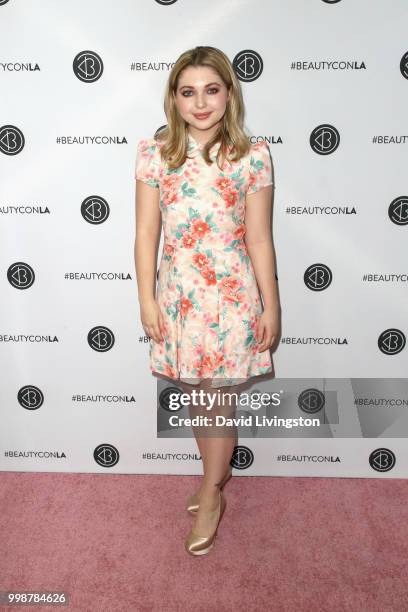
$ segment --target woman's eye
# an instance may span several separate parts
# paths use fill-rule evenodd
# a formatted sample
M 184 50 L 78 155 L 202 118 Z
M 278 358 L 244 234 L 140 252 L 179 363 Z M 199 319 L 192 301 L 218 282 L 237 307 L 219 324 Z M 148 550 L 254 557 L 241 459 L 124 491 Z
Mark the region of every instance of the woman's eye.
M 187 94 L 194 93 L 190 90 L 186 90 L 182 92 L 183 97 L 188 97 L 190 96 L 184 94 Z M 209 92 L 213 92 L 214 94 L 218 93 L 219 90 L 216 88 L 211 88 L 207 91 Z

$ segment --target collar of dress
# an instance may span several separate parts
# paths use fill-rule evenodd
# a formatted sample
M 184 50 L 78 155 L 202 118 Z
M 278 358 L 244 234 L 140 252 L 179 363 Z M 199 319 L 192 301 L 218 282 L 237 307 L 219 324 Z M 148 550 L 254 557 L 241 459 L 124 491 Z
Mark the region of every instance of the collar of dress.
M 193 138 L 189 132 L 188 134 L 188 149 L 187 154 L 188 152 L 189 157 L 194 157 L 200 154 L 204 148 L 204 144 L 200 143 Z M 216 158 L 217 153 L 221 143 L 216 143 L 210 150 L 210 158 Z

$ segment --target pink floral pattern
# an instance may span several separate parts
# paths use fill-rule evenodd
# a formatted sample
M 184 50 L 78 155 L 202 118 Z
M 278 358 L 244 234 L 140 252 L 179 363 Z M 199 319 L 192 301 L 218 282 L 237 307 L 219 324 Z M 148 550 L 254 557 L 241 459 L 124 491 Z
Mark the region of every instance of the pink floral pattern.
M 263 141 L 251 145 L 251 151 L 238 162 L 225 162 L 221 171 L 215 161 L 218 144 L 211 149 L 210 156 L 214 163 L 208 166 L 201 154 L 202 146 L 189 135 L 188 158 L 182 166 L 170 171 L 160 157 L 161 143 L 152 138 L 140 140 L 137 147 L 135 177 L 159 190 L 164 239 L 156 295 L 164 320 L 164 342 L 156 343 L 152 338 L 149 351 L 151 371 L 173 379 L 179 379 L 194 385 L 204 378 L 213 378 L 212 386 L 217 387 L 243 382 L 252 377 L 272 371 L 271 351 L 257 352 L 256 329 L 263 308 L 252 264 L 245 245 L 245 196 L 273 183 L 271 161 L 267 144 Z

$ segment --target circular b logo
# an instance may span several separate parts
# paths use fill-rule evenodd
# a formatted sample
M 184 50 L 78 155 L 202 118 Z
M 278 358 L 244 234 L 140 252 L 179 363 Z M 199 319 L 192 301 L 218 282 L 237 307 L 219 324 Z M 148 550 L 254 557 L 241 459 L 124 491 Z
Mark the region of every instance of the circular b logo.
M 75 75 L 81 80 L 88 83 L 97 81 L 101 76 L 103 72 L 103 63 L 101 57 L 95 52 L 87 50 L 78 53 L 73 62 L 73 70 Z
M 263 62 L 261 56 L 256 52 L 252 50 L 244 50 L 237 54 L 233 60 L 233 68 L 239 80 L 246 82 L 250 82 L 256 80 L 261 74 L 263 70 Z
M 40 389 L 32 385 L 26 385 L 18 391 L 17 398 L 20 405 L 26 409 L 31 410 L 35 410 L 41 407 L 44 401 L 44 395 Z
M 386 472 L 391 470 L 395 466 L 396 460 L 395 454 L 389 449 L 384 448 L 380 448 L 375 450 L 370 454 L 369 459 L 369 463 L 371 467 L 375 470 L 379 472 Z
M 310 145 L 313 151 L 321 155 L 327 155 L 333 153 L 338 148 L 340 141 L 340 135 L 338 131 L 334 126 L 327 124 L 323 124 L 316 127 L 312 132 L 310 136 Z
M 408 225 L 408 198 L 405 196 L 401 196 L 394 199 L 391 203 L 388 210 L 388 214 L 391 221 L 397 225 Z
M 179 403 L 178 399 L 181 393 L 180 389 L 174 386 L 168 386 L 160 393 L 158 402 L 160 407 L 167 411 L 172 412 L 177 411 L 182 409 L 184 406 Z M 175 402 L 171 404 L 170 402 Z
M 299 395 L 298 402 L 299 407 L 302 411 L 310 414 L 319 412 L 324 406 L 325 404 L 325 397 L 323 393 L 318 389 L 311 388 L 305 390 Z
M 406 339 L 404 334 L 401 330 L 393 328 L 389 328 L 381 333 L 378 339 L 378 347 L 383 354 L 389 355 L 393 355 L 397 354 L 403 350 L 406 343 Z
M 21 152 L 24 147 L 25 141 L 24 136 L 21 130 L 15 126 L 11 125 L 0 126 L 0 152 L 1 152 L 7 155 L 15 155 Z
M 119 459 L 119 453 L 117 449 L 113 445 L 109 444 L 101 444 L 95 448 L 93 455 L 95 460 L 97 464 L 103 467 L 108 468 L 112 467 L 118 463 Z
M 404 78 L 408 79 L 408 50 L 402 57 L 400 63 L 400 67 L 401 73 Z
M 26 263 L 22 262 L 17 262 L 11 265 L 10 265 L 7 271 L 7 278 L 9 282 L 14 288 L 21 289 L 26 289 L 32 286 L 35 280 L 35 276 L 33 268 Z
M 88 336 L 88 342 L 91 348 L 98 352 L 105 352 L 109 350 L 113 347 L 115 340 L 114 335 L 112 331 L 106 327 L 102 326 L 96 326 L 89 331 Z
M 331 271 L 329 267 L 321 263 L 317 263 L 312 265 L 307 268 L 304 274 L 304 282 L 306 286 L 310 289 L 314 291 L 321 291 L 327 288 L 331 284 L 332 280 L 332 275 Z
M 100 224 L 104 222 L 108 218 L 109 214 L 109 206 L 106 200 L 100 196 L 93 195 L 88 197 L 82 202 L 81 207 L 81 213 L 84 219 L 88 222 L 92 224 Z
M 235 446 L 230 464 L 231 464 L 233 468 L 244 470 L 251 466 L 254 460 L 254 456 L 252 450 L 245 446 L 239 445 Z

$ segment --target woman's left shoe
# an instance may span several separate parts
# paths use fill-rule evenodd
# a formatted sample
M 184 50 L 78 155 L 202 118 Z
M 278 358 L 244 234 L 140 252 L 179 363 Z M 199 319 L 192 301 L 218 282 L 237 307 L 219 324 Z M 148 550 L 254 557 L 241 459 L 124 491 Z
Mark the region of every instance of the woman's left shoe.
M 219 497 L 218 516 L 217 525 L 213 533 L 209 536 L 201 536 L 197 534 L 192 530 L 189 533 L 185 543 L 185 547 L 188 553 L 195 555 L 203 555 L 208 553 L 214 545 L 214 543 L 217 533 L 218 527 L 225 509 L 226 503 L 222 491 L 219 489 Z

